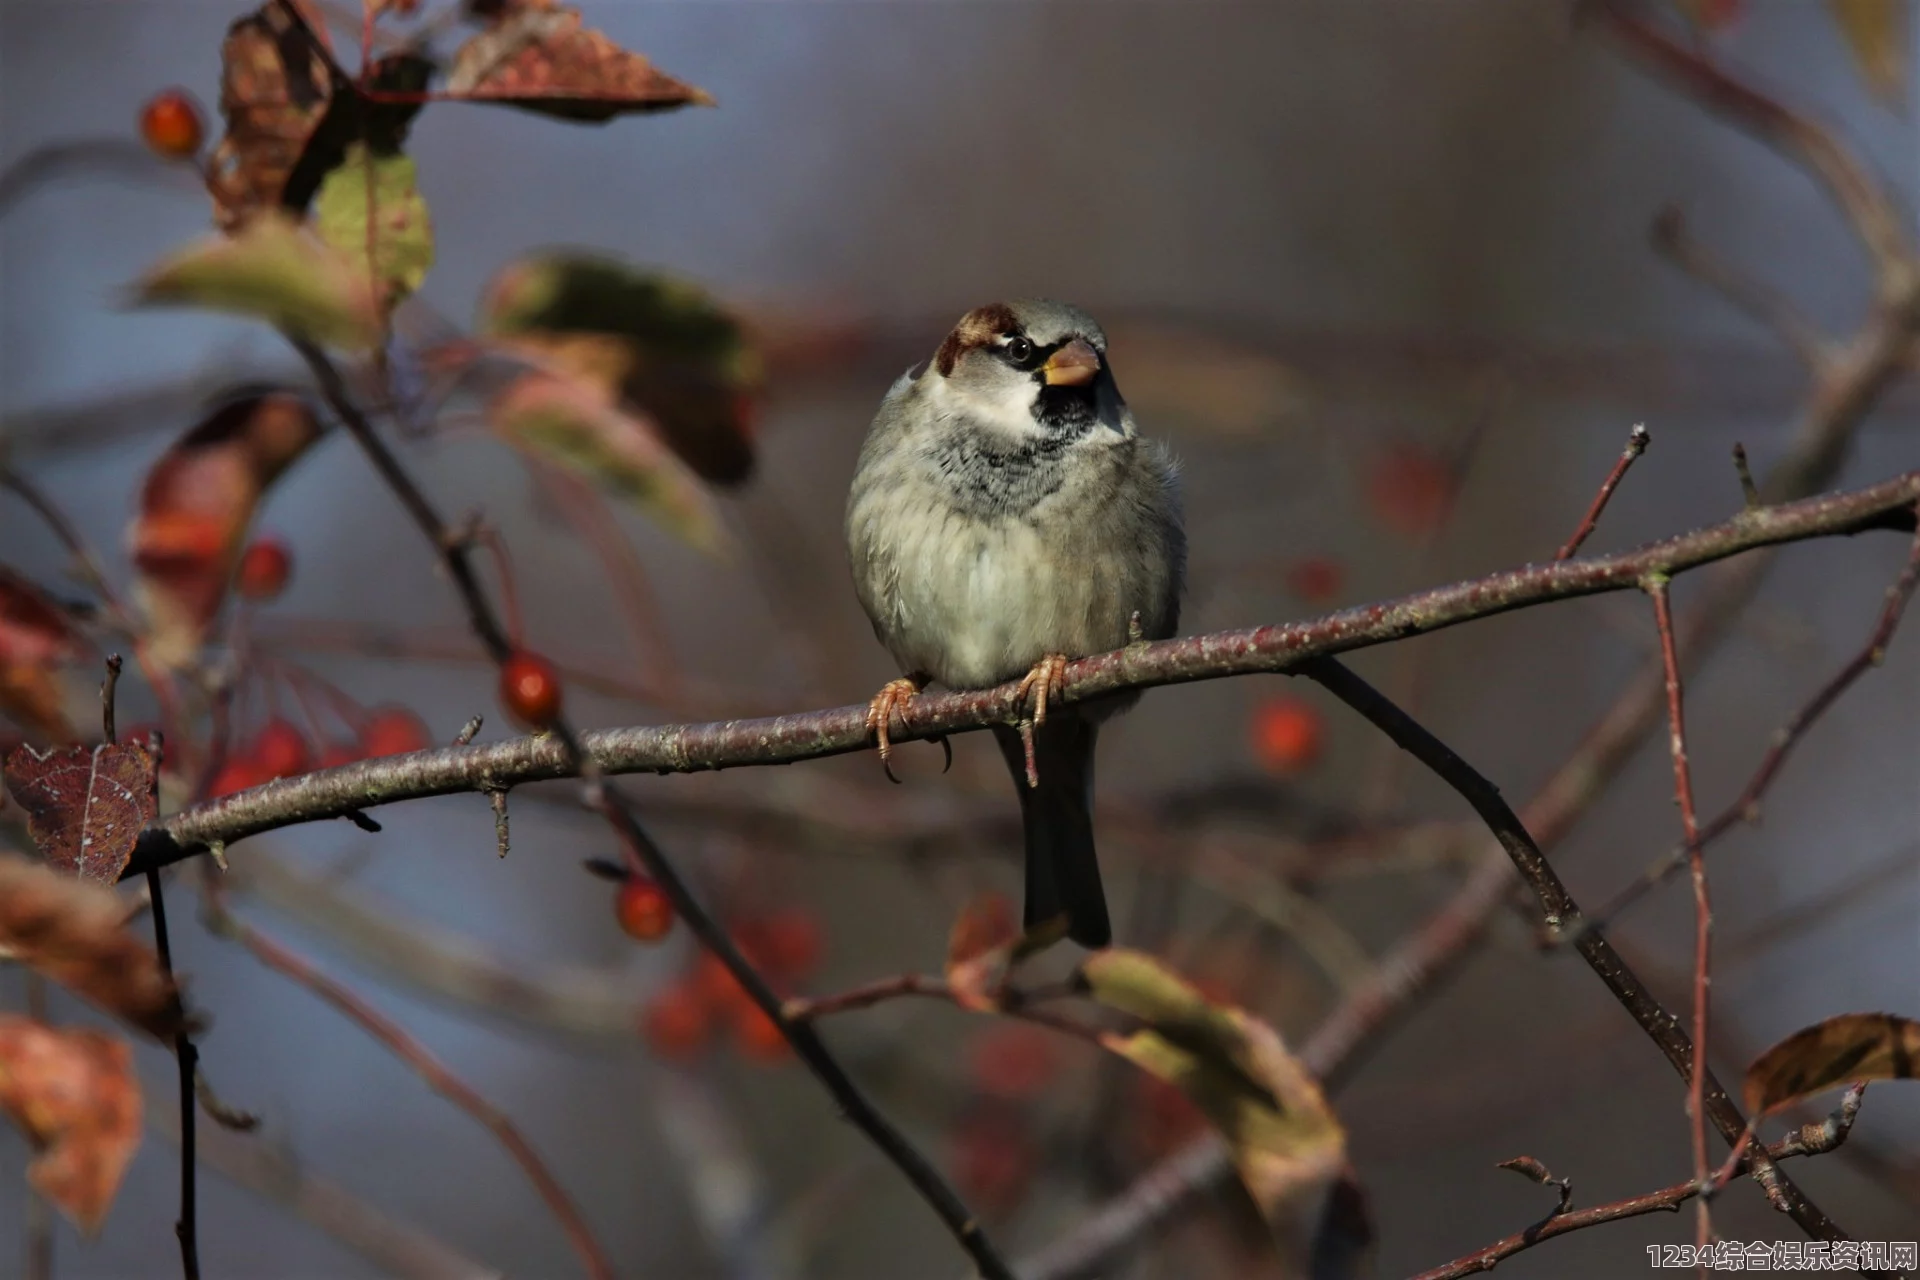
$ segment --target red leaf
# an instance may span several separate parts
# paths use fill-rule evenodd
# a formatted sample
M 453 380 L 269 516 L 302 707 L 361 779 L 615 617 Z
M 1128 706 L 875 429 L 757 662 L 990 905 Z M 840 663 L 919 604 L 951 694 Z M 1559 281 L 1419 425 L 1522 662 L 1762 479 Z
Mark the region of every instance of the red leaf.
M 10 949 L 14 959 L 37 970 L 90 1001 L 166 1042 L 186 1021 L 177 987 L 162 971 L 156 952 L 124 929 L 129 905 L 109 889 L 69 877 L 15 855 L 0 854 L 0 946 Z
M 140 595 L 153 628 L 153 655 L 168 666 L 179 666 L 194 657 L 223 602 L 248 525 L 264 490 L 319 437 L 321 427 L 304 400 L 290 392 L 273 391 L 241 397 L 217 409 L 176 443 L 151 469 L 142 492 L 139 514 L 130 532 Z
M 74 732 L 64 713 L 64 698 L 55 667 L 73 656 L 79 638 L 68 618 L 35 584 L 0 565 L 0 712 L 24 728 L 52 740 L 72 739 Z
M 99 1230 L 141 1136 L 142 1098 L 133 1074 L 131 1049 L 124 1041 L 90 1029 L 56 1029 L 16 1015 L 0 1015 L 0 1107 L 22 1130 L 39 1153 L 27 1170 L 31 1185 L 87 1233 Z
M 657 112 L 692 105 L 714 105 L 710 94 L 658 71 L 647 58 L 620 47 L 600 32 L 583 27 L 579 11 L 548 0 L 504 0 L 496 5 L 489 29 L 471 38 L 455 55 L 448 74 L 447 91 L 472 101 L 492 102 L 563 119 L 599 123 L 624 113 Z
M 4 777 L 9 790 L 29 815 L 29 828 L 45 862 L 56 870 L 106 886 L 116 884 L 130 857 L 140 832 L 157 815 L 156 762 L 142 745 L 102 743 L 41 750 L 23 745 L 5 758 Z

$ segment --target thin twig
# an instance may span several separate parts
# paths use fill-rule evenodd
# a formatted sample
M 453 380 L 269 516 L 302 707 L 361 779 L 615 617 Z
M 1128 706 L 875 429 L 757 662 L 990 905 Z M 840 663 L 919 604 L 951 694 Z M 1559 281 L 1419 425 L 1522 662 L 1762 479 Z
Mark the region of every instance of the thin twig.
M 1744 506 L 1749 510 L 1756 509 L 1764 504 L 1753 477 L 1744 444 L 1736 441 L 1732 447 L 1732 456 L 1743 497 Z
M 1701 848 L 1685 729 L 1683 687 L 1673 625 L 1668 579 L 1654 576 L 1646 585 L 1655 613 L 1664 673 L 1676 801 L 1680 810 L 1684 842 L 1690 853 L 1695 911 L 1695 939 L 1692 978 L 1692 1054 L 1688 1099 L 1695 1178 L 1704 1185 L 1710 1172 L 1706 1133 L 1705 1089 L 1710 1000 L 1710 957 L 1712 916 L 1704 858 Z M 1705 1247 L 1712 1238 L 1709 1199 L 1703 1195 L 1697 1203 L 1696 1247 Z M 1745 1138 L 1733 1139 L 1736 1149 Z
M 1551 930 L 1578 930 L 1583 936 L 1575 948 L 1683 1078 L 1697 1078 L 1702 1096 L 1701 1110 L 1730 1144 L 1740 1140 L 1747 1122 L 1695 1052 L 1688 1036 L 1597 929 L 1579 930 L 1581 911 L 1529 832 L 1493 784 L 1426 729 L 1335 659 L 1322 659 L 1301 670 L 1394 739 L 1463 797 L 1485 822 L 1539 902 L 1543 918 Z M 1783 1174 L 1763 1158 L 1754 1162 L 1753 1173 L 1773 1203 L 1816 1239 L 1841 1239 L 1847 1236 Z
M 1700 1194 L 1700 1181 L 1691 1178 L 1654 1192 L 1586 1209 L 1557 1211 L 1532 1226 L 1446 1264 L 1420 1273 L 1412 1280 L 1457 1280 L 1461 1277 L 1494 1269 L 1499 1262 L 1550 1238 L 1597 1225 L 1656 1212 L 1677 1212 L 1682 1204 Z M 1795 1157 L 1822 1154 L 1838 1148 L 1846 1141 L 1859 1106 L 1857 1097 L 1851 1093 L 1841 1109 L 1823 1123 L 1810 1124 L 1767 1148 L 1767 1158 L 1775 1162 Z
M 1656 886 L 1687 865 L 1693 852 L 1704 849 L 1738 824 L 1759 822 L 1761 801 L 1796 746 L 1813 726 L 1863 674 L 1883 663 L 1885 652 L 1920 581 L 1920 536 L 1917 532 L 1902 572 L 1885 590 L 1885 603 L 1868 638 L 1861 648 L 1772 735 L 1770 746 L 1738 797 L 1703 827 L 1692 844 L 1682 843 L 1645 869 L 1637 879 L 1588 919 L 1588 927 L 1603 927 Z
M 123 664 L 122 656 L 115 652 L 107 656 L 105 663 L 106 673 L 100 689 L 102 712 L 103 738 L 109 744 L 117 743 L 116 691 Z
M 1872 256 L 1883 277 L 1912 277 L 1913 259 L 1903 217 L 1860 160 L 1827 131 L 1721 67 L 1684 42 L 1629 12 L 1622 0 L 1603 0 L 1595 8 L 1603 21 L 1629 50 L 1656 70 L 1674 79 L 1697 101 L 1813 172 L 1825 185 Z
M 782 1014 L 780 997 L 703 905 L 618 794 L 606 784 L 602 771 L 564 719 L 550 724 L 542 739 L 556 748 L 565 770 L 584 779 L 584 800 L 613 826 L 629 855 L 641 861 L 695 937 L 720 960 L 752 1001 L 775 1025 L 845 1114 L 895 1163 L 989 1280 L 1012 1280 L 1012 1275 L 976 1219 L 930 1163 L 868 1100 L 809 1024 L 793 1022 Z M 354 402 L 339 373 L 322 350 L 301 338 L 287 336 L 311 368 L 323 395 L 429 541 L 438 550 L 463 601 L 473 630 L 497 662 L 505 663 L 513 649 L 467 559 L 467 545 L 448 535 L 447 526 Z
M 1655 218 L 1651 236 L 1654 246 L 1682 270 L 1695 277 L 1774 334 L 1815 374 L 1823 370 L 1828 362 L 1828 342 L 1785 297 L 1742 273 L 1691 235 L 1679 209 L 1669 206 Z
M 1141 645 L 1072 661 L 1052 701 L 1070 703 L 1117 691 L 1291 669 L 1315 657 L 1351 651 L 1554 600 L 1637 587 L 1651 573 L 1674 574 L 1753 549 L 1874 528 L 1911 529 L 1920 490 L 1920 470 L 1864 489 L 1774 505 L 1731 521 L 1616 555 L 1524 567 L 1375 604 L 1357 606 L 1312 621 L 1228 631 Z M 215 839 L 231 843 L 248 835 L 404 800 L 478 790 L 484 780 L 505 787 L 575 775 L 562 737 L 551 735 L 383 758 L 281 780 L 182 810 L 146 832 L 130 866 L 137 870 L 182 860 Z M 870 748 L 865 704 L 778 717 L 610 730 L 583 735 L 581 742 L 596 768 L 608 773 L 685 771 L 794 762 Z M 921 695 L 897 740 L 934 738 L 1004 722 L 1015 682 L 992 689 Z
M 1630 432 L 1628 442 L 1598 491 L 1581 522 L 1567 541 L 1554 556 L 1555 563 L 1563 562 L 1571 558 L 1594 530 L 1612 495 L 1631 466 L 1646 449 L 1650 442 L 1650 436 L 1644 424 L 1636 424 Z
M 325 975 L 257 929 L 242 922 L 225 908 L 220 887 L 209 879 L 204 897 L 211 930 L 239 942 L 263 964 L 311 991 L 383 1045 L 435 1090 L 492 1132 L 527 1177 L 563 1229 L 589 1275 L 599 1280 L 612 1280 L 614 1269 L 582 1216 L 552 1171 L 510 1118 L 486 1100 L 398 1024 L 372 1008 L 352 990 Z

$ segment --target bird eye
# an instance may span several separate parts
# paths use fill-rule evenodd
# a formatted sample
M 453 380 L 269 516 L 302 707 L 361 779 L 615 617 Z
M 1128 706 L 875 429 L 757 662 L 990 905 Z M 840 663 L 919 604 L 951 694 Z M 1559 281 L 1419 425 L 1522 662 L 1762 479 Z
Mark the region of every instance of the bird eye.
M 1028 366 L 1035 354 L 1034 344 L 1025 337 L 1015 336 L 1005 342 L 1004 349 L 1007 359 L 1017 367 Z

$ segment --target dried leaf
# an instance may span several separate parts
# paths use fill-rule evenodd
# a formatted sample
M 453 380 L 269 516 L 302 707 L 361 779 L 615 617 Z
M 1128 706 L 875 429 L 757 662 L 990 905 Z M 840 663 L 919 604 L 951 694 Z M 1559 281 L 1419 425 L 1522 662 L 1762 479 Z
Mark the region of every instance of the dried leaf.
M 21 1129 L 38 1153 L 26 1172 L 31 1185 L 83 1231 L 95 1233 L 104 1220 L 140 1138 L 143 1100 L 133 1073 L 131 1047 L 123 1041 L 91 1029 L 56 1029 L 17 1015 L 0 1015 L 0 1107 Z
M 1800 1030 L 1766 1050 L 1748 1067 L 1743 1084 L 1743 1099 L 1748 1112 L 1757 1116 L 1803 1097 L 1856 1081 L 1920 1078 L 1920 1021 L 1888 1013 L 1854 1013 L 1834 1016 Z
M 978 1012 L 990 1012 L 998 1008 L 998 989 L 1008 961 L 1021 935 L 1012 903 L 1006 895 L 992 892 L 975 897 L 961 912 L 950 931 L 946 968 L 947 981 L 961 1007 Z
M 387 309 L 419 288 L 434 260 L 433 228 L 425 200 L 417 189 L 415 162 L 403 154 L 375 156 L 364 146 L 355 143 L 340 166 L 328 173 L 314 201 L 314 221 L 320 237 L 352 261 L 366 266 Z
M 507 0 L 494 6 L 490 28 L 471 38 L 456 54 L 448 73 L 447 92 L 473 101 L 497 103 L 566 120 L 600 123 L 624 113 L 650 113 L 692 105 L 714 105 L 710 94 L 658 71 L 645 57 L 621 48 L 600 32 L 583 27 L 579 11 L 550 0 Z
M 56 741 L 75 736 L 64 712 L 64 696 L 55 668 L 73 657 L 80 638 L 66 615 L 36 584 L 0 565 L 0 714 L 34 733 Z
M 40 972 L 84 998 L 165 1041 L 186 1024 L 179 991 L 162 970 L 155 951 L 126 931 L 127 904 L 111 890 L 73 878 L 16 855 L 0 853 L 0 945 L 10 950 L 14 959 Z
M 754 462 L 754 415 L 763 377 L 761 362 L 738 320 L 697 286 L 665 275 L 642 271 L 610 258 L 574 252 L 553 252 L 518 260 L 497 274 L 483 297 L 477 328 L 503 345 L 535 356 L 604 385 L 635 416 L 649 421 L 668 447 L 703 479 L 718 486 L 741 483 L 751 475 Z
M 1113 948 L 1090 957 L 1080 968 L 1082 978 L 1095 1000 L 1139 1019 L 1143 1025 L 1132 1033 L 1103 1032 L 1102 1045 L 1179 1089 L 1207 1116 L 1227 1142 L 1242 1181 L 1285 1249 L 1297 1249 L 1320 1228 L 1328 1194 L 1347 1169 L 1344 1131 L 1313 1077 L 1268 1026 L 1237 1008 L 1210 1004 L 1200 991 L 1149 955 Z
M 347 74 L 334 59 L 325 23 L 309 0 L 271 0 L 231 26 L 222 48 L 223 71 L 221 105 L 228 131 L 211 158 L 208 185 L 214 199 L 216 223 L 224 229 L 237 228 L 258 212 L 276 209 L 302 215 L 326 175 L 343 163 L 349 145 L 363 144 L 377 156 L 398 152 L 413 118 L 419 113 L 435 65 L 419 53 L 403 52 L 376 59 L 365 68 L 364 84 Z
M 1888 104 L 1897 106 L 1904 96 L 1910 56 L 1906 28 L 1907 0 L 1829 0 L 1830 9 L 1839 25 L 1871 90 Z
M 488 420 L 509 442 L 569 468 L 646 508 L 671 530 L 701 550 L 717 552 L 724 546 L 723 533 L 713 501 L 695 476 L 660 441 L 649 423 L 625 411 L 602 386 L 580 376 L 534 370 L 520 375 L 488 403 Z
M 138 576 L 136 587 L 151 627 L 152 656 L 168 666 L 181 666 L 196 655 L 223 601 L 255 507 L 270 484 L 320 436 L 320 424 L 303 398 L 281 390 L 241 396 L 213 412 L 163 455 L 147 476 L 130 541 Z
M 246 316 L 305 335 L 318 342 L 351 350 L 367 350 L 381 341 L 384 313 L 365 273 L 284 214 L 270 210 L 254 216 L 230 235 L 213 235 L 194 242 L 162 261 L 135 284 L 133 300 L 138 305 L 182 305 Z
M 318 175 L 296 184 L 293 177 L 334 96 L 335 82 L 323 42 L 324 23 L 302 23 L 297 7 L 270 0 L 257 11 L 233 22 L 222 45 L 222 88 L 220 106 L 228 130 L 210 158 L 208 186 L 214 200 L 216 223 L 223 228 L 235 227 L 257 211 L 282 207 L 293 187 L 292 211 L 303 210 Z
M 107 887 L 117 883 L 133 852 L 141 830 L 157 816 L 157 763 L 141 745 L 103 743 L 90 746 L 76 745 L 42 751 L 23 745 L 7 756 L 4 767 L 5 783 L 17 802 L 28 812 L 30 831 L 45 863 L 57 870 Z

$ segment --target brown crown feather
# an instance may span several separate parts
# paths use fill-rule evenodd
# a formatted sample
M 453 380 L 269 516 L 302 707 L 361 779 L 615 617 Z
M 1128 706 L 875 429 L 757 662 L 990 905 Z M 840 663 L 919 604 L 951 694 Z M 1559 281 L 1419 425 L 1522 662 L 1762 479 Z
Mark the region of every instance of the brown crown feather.
M 935 365 L 942 376 L 949 376 L 961 354 L 968 349 L 986 346 L 998 335 L 1019 331 L 1020 325 L 1017 317 L 1007 305 L 996 303 L 974 309 L 965 315 L 942 343 L 935 356 Z

